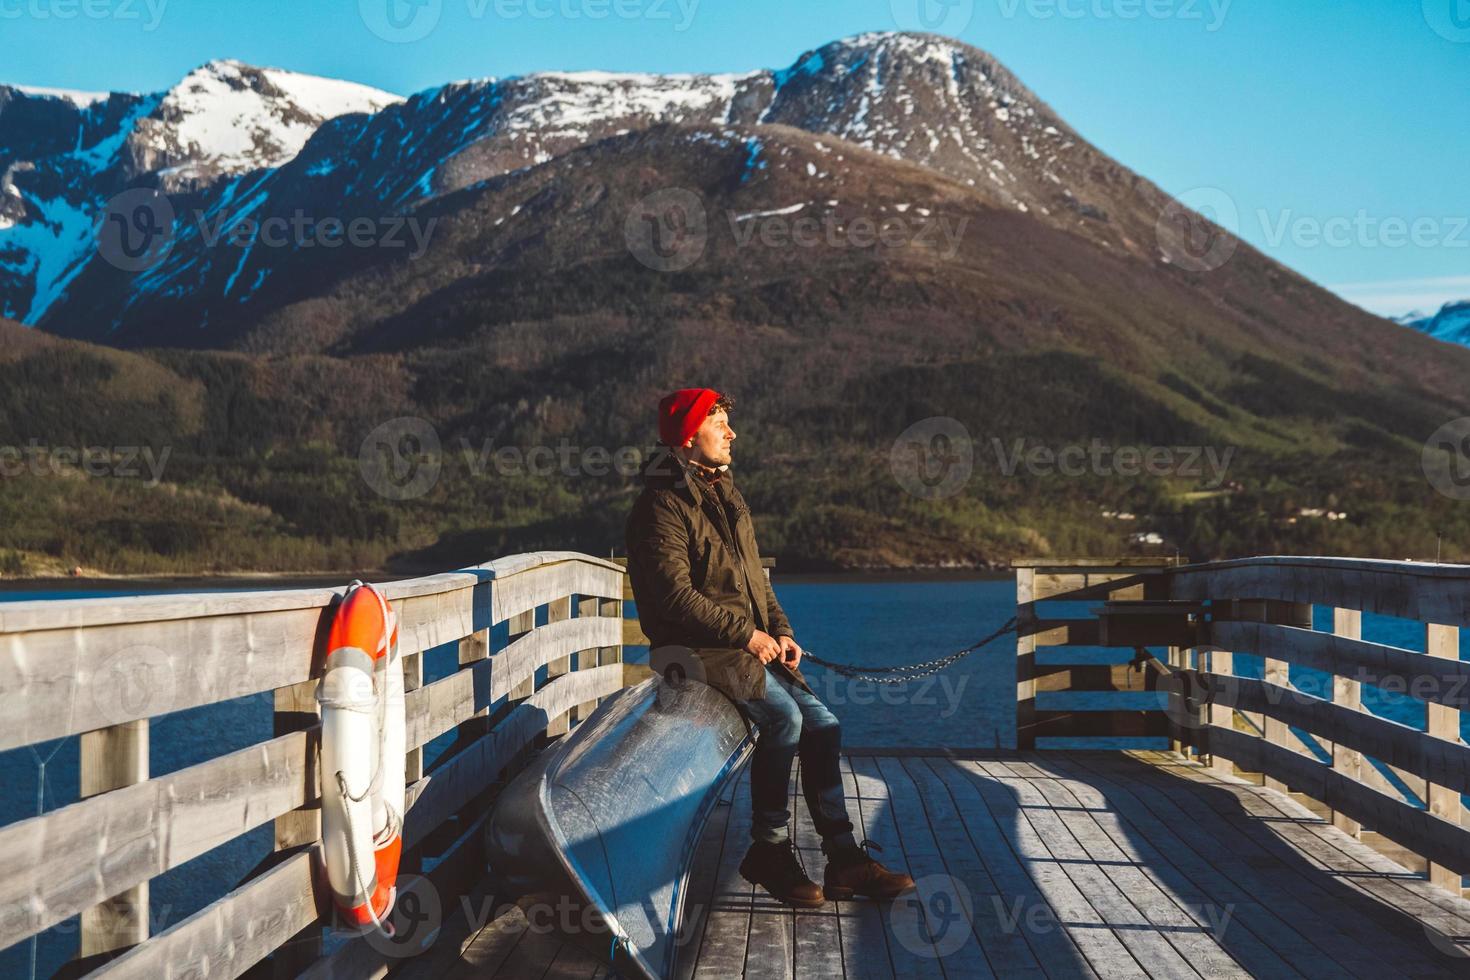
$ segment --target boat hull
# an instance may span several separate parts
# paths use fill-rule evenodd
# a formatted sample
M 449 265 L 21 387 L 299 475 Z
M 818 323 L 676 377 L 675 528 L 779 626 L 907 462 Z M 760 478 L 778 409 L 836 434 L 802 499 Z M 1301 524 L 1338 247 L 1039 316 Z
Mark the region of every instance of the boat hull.
M 486 836 L 491 872 L 504 893 L 549 895 L 569 899 L 578 916 L 557 918 L 612 954 L 615 966 L 626 976 L 664 977 L 671 975 L 678 952 L 686 877 L 703 828 L 727 783 L 745 762 L 753 743 L 746 723 L 731 701 L 710 687 L 690 679 L 673 685 L 657 677 L 607 698 L 593 714 L 513 781 L 497 802 Z

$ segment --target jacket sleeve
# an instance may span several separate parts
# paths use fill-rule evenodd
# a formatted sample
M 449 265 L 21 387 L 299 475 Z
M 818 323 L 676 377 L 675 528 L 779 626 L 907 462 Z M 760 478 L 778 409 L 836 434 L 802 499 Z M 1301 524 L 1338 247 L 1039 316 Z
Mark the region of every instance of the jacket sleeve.
M 682 518 L 654 497 L 641 533 L 630 536 L 628 543 L 630 560 L 646 571 L 653 594 L 637 598 L 652 605 L 659 618 L 681 625 L 690 635 L 711 646 L 742 648 L 749 642 L 755 628 L 749 617 L 736 614 L 716 604 L 693 587 L 690 574 L 688 530 Z
M 794 632 L 784 611 L 777 600 L 767 575 L 762 574 L 765 596 L 765 607 L 767 611 L 766 622 L 771 626 L 770 635 L 775 636 L 794 636 Z

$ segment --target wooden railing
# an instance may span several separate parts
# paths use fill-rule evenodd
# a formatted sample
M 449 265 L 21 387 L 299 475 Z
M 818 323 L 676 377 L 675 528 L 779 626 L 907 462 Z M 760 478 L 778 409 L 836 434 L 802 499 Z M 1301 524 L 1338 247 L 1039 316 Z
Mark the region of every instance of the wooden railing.
M 278 974 L 361 975 L 380 972 L 388 955 L 360 938 L 321 956 L 321 937 L 333 914 L 320 866 L 319 778 L 316 768 L 319 719 L 313 694 L 324 656 L 323 641 L 340 590 L 297 590 L 12 603 L 0 606 L 0 751 L 75 735 L 81 737 L 81 801 L 0 829 L 0 949 L 81 915 L 81 957 L 99 975 L 155 978 L 176 975 L 235 976 L 275 953 Z M 387 584 L 383 590 L 400 619 L 400 649 L 405 657 L 408 779 L 404 869 L 413 871 L 431 833 L 436 841 L 434 868 L 421 879 L 447 899 L 467 892 L 484 868 L 480 852 L 486 795 L 544 734 L 556 735 L 621 686 L 623 572 L 611 562 L 570 552 L 512 556 L 460 571 Z M 275 706 L 274 738 L 150 780 L 148 768 L 149 718 L 270 691 Z M 273 821 L 277 856 L 253 876 L 197 913 L 149 937 L 147 908 L 150 879 Z M 458 644 L 459 670 L 424 685 L 423 655 L 446 644 Z M 425 773 L 422 747 L 452 731 L 455 744 Z M 508 640 L 492 643 L 492 628 L 507 623 Z
M 1148 688 L 1156 700 L 1128 724 L 1206 757 L 1219 770 L 1260 773 L 1268 787 L 1304 794 L 1330 809 L 1334 825 L 1355 836 L 1368 829 L 1423 858 L 1432 881 L 1460 895 L 1463 874 L 1470 873 L 1470 831 L 1463 826 L 1462 794 L 1470 792 L 1470 748 L 1460 738 L 1460 712 L 1470 706 L 1470 664 L 1459 660 L 1459 629 L 1470 625 L 1470 566 L 1327 558 L 1270 557 L 1145 570 L 1032 562 L 1018 566 L 1018 602 L 1024 628 L 1018 650 L 1018 742 L 1048 747 L 1035 733 L 1050 719 L 1054 734 L 1067 728 L 1040 713 L 1047 703 L 1036 683 L 1044 676 L 1034 662 L 1037 643 L 1064 630 L 1064 643 L 1148 648 L 1150 639 L 1169 644 L 1167 657 L 1152 661 L 1155 677 Z M 1361 706 L 1364 684 L 1413 697 L 1426 705 L 1427 727 L 1424 731 L 1371 714 Z M 1416 621 L 1423 634 L 1425 653 L 1362 640 L 1363 612 Z M 1100 620 L 1058 624 L 1027 614 L 1028 603 L 1044 599 L 1104 599 Z M 1331 674 L 1331 698 L 1297 689 L 1289 678 L 1292 664 Z M 1262 677 L 1239 676 L 1234 653 L 1262 657 Z M 1332 632 L 1313 630 L 1313 606 L 1332 608 Z M 1067 692 L 1072 675 L 1049 685 Z

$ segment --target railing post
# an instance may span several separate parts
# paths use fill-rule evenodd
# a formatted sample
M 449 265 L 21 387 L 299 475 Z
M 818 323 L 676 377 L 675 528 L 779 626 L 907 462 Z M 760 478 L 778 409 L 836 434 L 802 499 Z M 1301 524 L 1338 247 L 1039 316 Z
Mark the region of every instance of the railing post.
M 278 736 L 311 728 L 320 722 L 320 708 L 316 698 L 318 679 L 313 679 L 274 691 L 273 732 Z M 292 937 L 274 952 L 271 962 L 271 974 L 281 980 L 296 976 L 323 953 L 324 923 L 315 923 Z M 274 822 L 274 851 L 280 853 L 321 839 L 321 814 L 319 801 L 277 817 Z M 315 745 L 308 751 L 314 752 Z
M 571 596 L 563 596 L 548 603 L 548 624 L 568 620 L 571 616 Z M 571 671 L 571 656 L 567 655 L 550 661 L 547 667 L 547 683 Z M 547 738 L 557 737 L 568 733 L 570 726 L 570 711 L 549 721 L 546 731 Z
M 600 616 L 600 600 L 596 597 L 583 596 L 578 600 L 577 615 L 579 619 Z M 583 670 L 598 666 L 600 658 L 600 648 L 591 648 L 577 652 L 577 670 Z M 579 721 L 587 717 L 595 709 L 597 702 L 592 701 L 577 705 L 572 710 L 572 717 Z
M 143 719 L 85 733 L 80 736 L 80 797 L 86 798 L 147 780 L 149 771 L 149 720 Z M 82 912 L 79 957 L 84 958 L 123 950 L 147 939 L 149 928 L 149 884 L 144 882 Z
M 1026 750 L 1035 749 L 1036 698 L 1035 661 L 1036 640 L 1034 631 L 1035 617 L 1034 603 L 1035 589 L 1035 569 L 1030 567 L 1016 568 L 1016 605 L 1017 627 L 1016 654 L 1016 744 L 1018 749 Z
M 1455 824 L 1461 824 L 1462 805 L 1460 792 L 1428 781 L 1426 789 L 1428 812 Z M 1458 743 L 1460 739 L 1460 710 L 1431 702 L 1427 706 L 1427 732 L 1429 736 L 1441 738 Z M 1426 652 L 1429 656 L 1454 660 L 1459 660 L 1459 631 L 1457 627 L 1437 624 L 1426 624 Z M 1433 884 L 1451 891 L 1457 898 L 1463 895 L 1463 881 L 1460 872 L 1429 862 L 1429 880 Z
M 1207 653 L 1209 673 L 1221 676 L 1233 675 L 1233 652 L 1211 648 Z M 1234 726 L 1234 710 L 1230 706 L 1212 702 L 1208 707 L 1208 726 L 1232 730 Z M 1213 745 L 1209 745 L 1210 758 L 1209 767 L 1214 772 L 1226 775 L 1233 775 L 1234 765 L 1230 759 L 1222 757 L 1214 751 Z
M 458 640 L 458 663 L 461 670 L 469 668 L 490 656 L 490 628 L 485 628 Z M 462 743 L 474 740 L 485 733 L 489 726 L 489 707 L 478 710 L 470 719 L 457 726 L 457 740 Z
M 405 695 L 423 686 L 423 667 L 422 652 L 403 657 L 403 674 Z M 407 750 L 405 760 L 405 786 L 411 785 L 423 777 L 423 746 Z
M 1348 748 L 1335 742 L 1332 747 L 1332 769 L 1357 782 L 1362 781 L 1362 756 L 1360 752 Z M 1361 682 L 1337 675 L 1333 675 L 1333 701 L 1337 704 L 1355 710 L 1361 710 Z M 1361 610 L 1346 608 L 1334 608 L 1333 631 L 1335 635 L 1350 639 L 1361 639 Z M 1333 810 L 1332 821 L 1335 827 L 1355 837 L 1361 836 L 1361 823 Z

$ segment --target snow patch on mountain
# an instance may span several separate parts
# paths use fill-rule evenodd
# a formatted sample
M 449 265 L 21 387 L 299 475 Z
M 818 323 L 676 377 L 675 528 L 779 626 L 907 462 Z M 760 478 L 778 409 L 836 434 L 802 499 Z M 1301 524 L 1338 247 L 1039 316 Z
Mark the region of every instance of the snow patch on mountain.
M 8 87 L 32 97 L 61 99 L 70 102 L 80 108 L 84 108 L 109 99 L 112 93 L 108 92 L 90 92 L 48 87 L 23 85 L 5 85 Z

